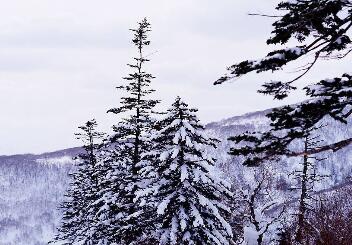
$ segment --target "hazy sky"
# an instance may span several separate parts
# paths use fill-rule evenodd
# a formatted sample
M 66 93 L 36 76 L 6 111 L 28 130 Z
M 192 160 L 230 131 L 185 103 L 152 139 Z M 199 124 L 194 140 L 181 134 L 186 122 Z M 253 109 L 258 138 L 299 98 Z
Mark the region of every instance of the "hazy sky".
M 272 19 L 246 15 L 251 12 L 273 13 L 276 0 L 223 0 L 219 1 L 207 0 L 93 0 L 14 0 L 3 2 L 0 9 L 0 155 L 31 152 L 36 153 L 60 149 L 80 145 L 73 135 L 79 125 L 92 118 L 96 118 L 101 125 L 101 129 L 106 130 L 118 119 L 114 115 L 106 114 L 106 110 L 119 104 L 119 93 L 114 89 L 129 71 L 126 65 L 135 53 L 135 49 L 131 44 L 131 33 L 128 29 L 136 26 L 136 22 L 147 16 L 152 24 L 151 45 L 147 51 L 151 60 L 147 70 L 157 77 L 152 85 L 157 91 L 155 95 L 163 101 L 161 107 L 166 108 L 178 94 L 191 105 L 199 108 L 199 115 L 204 123 L 256 110 L 266 109 L 281 104 L 268 97 L 255 94 L 261 82 L 284 77 L 291 77 L 294 67 L 278 74 L 249 75 L 231 83 L 215 87 L 211 83 L 225 72 L 225 67 L 241 60 L 259 58 L 274 47 L 265 46 L 265 40 L 270 35 Z M 348 66 L 346 62 L 339 64 L 322 62 L 299 84 L 303 86 L 306 80 L 318 79 L 347 72 Z M 293 94 L 285 103 L 297 102 L 303 98 L 301 94 Z

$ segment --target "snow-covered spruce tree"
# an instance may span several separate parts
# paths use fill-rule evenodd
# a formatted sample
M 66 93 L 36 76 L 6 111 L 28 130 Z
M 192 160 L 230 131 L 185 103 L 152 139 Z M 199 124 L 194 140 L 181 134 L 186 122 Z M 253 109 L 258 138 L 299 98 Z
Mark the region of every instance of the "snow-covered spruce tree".
M 157 203 L 154 213 L 158 239 L 161 244 L 183 244 L 187 245 L 220 244 L 230 244 L 232 240 L 232 230 L 227 220 L 230 210 L 226 204 L 232 194 L 227 183 L 216 176 L 213 158 L 206 156 L 205 147 L 215 147 L 216 140 L 206 137 L 203 132 L 204 128 L 200 123 L 195 113 L 197 109 L 191 109 L 178 97 L 167 112 L 166 116 L 157 123 L 159 129 L 153 137 L 154 147 L 146 156 L 155 161 L 153 167 L 145 170 L 145 172 L 155 172 L 151 175 L 157 176 L 151 187 L 155 192 L 146 192 L 154 196 L 149 198 Z
M 147 19 L 143 19 L 138 25 L 136 29 L 131 30 L 134 34 L 132 41 L 137 48 L 138 56 L 133 58 L 135 63 L 127 65 L 133 70 L 125 79 L 127 85 L 117 87 L 126 92 L 126 96 L 122 97 L 121 106 L 109 110 L 108 112 L 126 115 L 120 122 L 113 127 L 114 134 L 111 138 L 113 144 L 115 139 L 123 143 L 123 155 L 119 155 L 118 159 L 112 159 L 112 162 L 121 162 L 121 156 L 125 167 L 123 176 L 118 173 L 111 175 L 118 176 L 124 180 L 123 186 L 116 186 L 116 190 L 123 188 L 124 194 L 119 196 L 119 205 L 121 209 L 109 215 L 115 215 L 121 225 L 115 226 L 112 223 L 111 232 L 115 234 L 113 238 L 117 244 L 129 244 L 145 242 L 149 232 L 152 228 L 145 217 L 146 210 L 150 208 L 150 203 L 142 203 L 136 200 L 136 192 L 143 187 L 148 181 L 140 173 L 142 159 L 142 155 L 150 150 L 150 144 L 149 135 L 153 127 L 152 110 L 159 101 L 150 98 L 150 94 L 155 91 L 150 88 L 151 79 L 155 78 L 144 70 L 145 63 L 149 61 L 144 55 L 144 48 L 150 44 L 147 34 L 151 31 L 150 24 Z
M 125 145 L 125 142 L 120 142 L 115 139 L 113 144 L 109 141 L 105 143 L 100 152 L 100 160 L 98 164 L 99 172 L 99 186 L 96 193 L 96 198 L 87 209 L 87 214 L 92 223 L 90 227 L 88 237 L 95 238 L 88 241 L 95 245 L 124 244 L 120 237 L 119 231 L 123 230 L 126 223 L 122 218 L 128 216 L 130 206 L 126 199 L 129 194 L 129 189 L 128 191 L 130 172 L 126 162 L 128 159 Z
M 273 25 L 272 37 L 267 40 L 267 44 L 284 45 L 292 41 L 297 43 L 295 47 L 277 49 L 267 54 L 263 59 L 255 60 L 247 60 L 233 65 L 228 68 L 229 73 L 217 80 L 214 84 L 220 84 L 234 78 L 238 78 L 251 72 L 275 71 L 280 70 L 286 65 L 304 57 L 312 57 L 312 61 L 302 68 L 300 74 L 289 81 L 273 81 L 263 84 L 263 89 L 259 90 L 260 93 L 272 95 L 276 99 L 285 99 L 290 92 L 295 89 L 294 82 L 305 76 L 320 59 L 342 59 L 351 53 L 352 47 L 351 37 L 352 17 L 352 2 L 348 0 L 299 0 L 295 1 L 281 1 L 276 8 L 282 14 L 278 14 Z M 304 88 L 306 95 L 312 99 L 295 105 L 286 106 L 275 109 L 267 115 L 272 121 L 270 131 L 257 133 L 247 133 L 231 139 L 237 143 L 246 142 L 251 143 L 239 150 L 234 150 L 231 154 L 238 154 L 246 156 L 245 165 L 257 165 L 261 162 L 272 159 L 279 155 L 294 156 L 303 154 L 303 152 L 289 152 L 288 145 L 296 139 L 304 138 L 305 133 L 302 129 L 303 124 L 305 128 L 314 127 L 324 116 L 329 116 L 342 123 L 347 123 L 347 119 L 352 113 L 352 74 L 343 74 L 342 76 L 313 83 Z M 323 146 L 318 149 L 312 149 L 312 153 L 330 150 L 336 151 L 351 144 L 352 138 L 347 138 L 332 144 Z
M 99 156 L 99 149 L 101 145 L 97 142 L 103 137 L 103 133 L 101 133 L 96 130 L 97 124 L 94 119 L 86 123 L 78 128 L 83 132 L 76 133 L 77 139 L 84 141 L 84 152 L 77 157 L 77 167 L 74 172 L 70 174 L 72 181 L 65 195 L 66 199 L 61 205 L 60 207 L 63 211 L 62 223 L 58 229 L 58 233 L 52 242 L 58 242 L 61 244 L 95 244 L 88 241 L 95 238 L 89 236 L 89 230 L 92 225 L 94 220 L 90 219 L 87 211 L 91 203 L 97 198 L 96 195 L 99 184 L 99 172 L 98 168 Z

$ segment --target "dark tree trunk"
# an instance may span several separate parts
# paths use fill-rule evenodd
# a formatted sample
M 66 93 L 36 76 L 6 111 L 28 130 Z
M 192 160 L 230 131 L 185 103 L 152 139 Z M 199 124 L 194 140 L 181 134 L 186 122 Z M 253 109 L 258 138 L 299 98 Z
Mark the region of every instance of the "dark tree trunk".
M 301 193 L 299 206 L 298 221 L 298 227 L 296 235 L 296 241 L 300 243 L 302 243 L 303 239 L 303 235 L 305 220 L 305 215 L 307 207 L 306 206 L 306 200 L 308 196 L 307 190 L 308 174 L 308 164 L 309 166 L 308 157 L 308 135 L 305 139 L 305 147 L 304 149 L 306 153 L 304 154 L 303 161 L 303 167 L 301 179 Z

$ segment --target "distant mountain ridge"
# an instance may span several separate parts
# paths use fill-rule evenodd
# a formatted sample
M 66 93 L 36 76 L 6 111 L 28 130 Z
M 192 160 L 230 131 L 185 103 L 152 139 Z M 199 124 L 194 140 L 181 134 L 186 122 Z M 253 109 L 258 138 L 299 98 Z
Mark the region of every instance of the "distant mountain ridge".
M 77 154 L 82 151 L 81 147 L 71 147 L 73 148 L 69 148 L 56 151 L 48 152 L 37 154 L 27 153 L 23 154 L 7 155 L 0 155 L 0 159 L 12 158 L 21 157 L 32 159 L 43 158 L 53 157 L 67 155 L 73 155 Z

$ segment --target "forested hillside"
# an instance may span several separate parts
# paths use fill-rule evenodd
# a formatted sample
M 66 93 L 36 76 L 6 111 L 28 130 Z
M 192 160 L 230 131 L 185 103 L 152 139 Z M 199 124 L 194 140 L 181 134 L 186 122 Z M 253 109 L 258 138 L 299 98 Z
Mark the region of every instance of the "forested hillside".
M 61 213 L 58 209 L 59 204 L 63 201 L 65 191 L 70 180 L 68 173 L 74 169 L 74 162 L 71 158 L 79 153 L 81 149 L 70 149 L 39 155 L 0 156 L 0 174 L 1 178 L 0 187 L 1 193 L 0 205 L 1 209 L 0 226 L 0 244 L 9 245 L 27 244 L 32 245 L 45 244 L 52 239 L 61 217 Z M 217 164 L 223 172 L 227 178 L 231 179 L 234 185 L 248 189 L 247 185 L 251 185 L 251 180 L 248 168 L 241 165 L 238 159 L 229 156 L 227 152 L 231 143 L 227 141 L 227 137 L 247 131 L 256 130 L 265 130 L 268 126 L 268 120 L 265 115 L 269 110 L 249 113 L 242 116 L 238 116 L 207 124 L 206 129 L 207 134 L 223 139 L 218 149 L 211 151 L 218 159 Z M 320 164 L 319 171 L 332 176 L 318 184 L 317 190 L 324 189 L 346 182 L 352 173 L 352 152 L 350 147 L 333 154 L 328 154 L 328 159 Z M 283 160 L 282 164 L 272 163 L 273 167 L 277 168 L 276 179 L 288 181 L 284 186 L 284 193 L 292 199 L 298 194 L 288 190 L 291 184 L 288 173 L 298 167 L 299 158 Z M 336 141 L 335 137 L 352 135 L 352 128 L 342 126 L 328 119 L 329 127 L 321 132 L 320 136 L 332 142 Z

